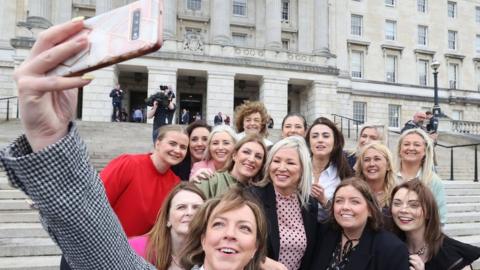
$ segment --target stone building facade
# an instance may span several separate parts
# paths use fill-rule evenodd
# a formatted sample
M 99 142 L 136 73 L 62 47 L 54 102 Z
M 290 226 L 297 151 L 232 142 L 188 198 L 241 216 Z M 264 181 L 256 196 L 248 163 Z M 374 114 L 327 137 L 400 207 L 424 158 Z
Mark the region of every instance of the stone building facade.
M 109 91 L 118 81 L 127 92 L 124 103 L 127 113 L 143 105 L 143 100 L 158 89 L 159 85 L 172 85 L 176 92 L 178 109 L 189 108 L 193 116 L 196 111 L 211 122 L 218 112 L 233 116 L 235 106 L 246 100 L 260 100 L 265 104 L 277 128 L 287 112 L 301 112 L 310 122 L 318 116 L 336 114 L 364 121 L 388 124 L 392 127 L 402 126 L 416 111 L 430 109 L 433 104 L 433 80 L 431 63 L 435 60 L 439 61 L 439 94 L 442 111 L 454 119 L 478 121 L 480 117 L 480 0 L 197 0 L 164 0 L 164 45 L 158 52 L 93 72 L 96 79 L 80 93 L 78 116 L 87 121 L 109 121 L 112 112 Z M 0 96 L 15 96 L 16 92 L 12 77 L 13 69 L 25 59 L 37 33 L 51 25 L 79 16 L 91 17 L 132 1 L 126 0 L 2 0 L 0 25 Z

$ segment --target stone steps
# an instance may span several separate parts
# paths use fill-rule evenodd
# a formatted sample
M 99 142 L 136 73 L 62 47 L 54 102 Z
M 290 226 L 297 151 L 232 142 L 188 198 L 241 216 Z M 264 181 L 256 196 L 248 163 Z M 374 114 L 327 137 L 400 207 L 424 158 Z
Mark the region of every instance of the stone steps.
M 27 270 L 32 269 L 39 270 L 58 270 L 60 263 L 61 256 L 55 255 L 53 256 L 36 256 L 22 257 L 24 256 L 16 257 L 0 257 L 0 270 Z
M 19 257 L 42 256 L 59 255 L 61 254 L 60 250 L 56 245 L 49 237 L 37 238 L 31 238 L 23 237 L 21 238 L 0 238 L 0 258 L 5 257 Z

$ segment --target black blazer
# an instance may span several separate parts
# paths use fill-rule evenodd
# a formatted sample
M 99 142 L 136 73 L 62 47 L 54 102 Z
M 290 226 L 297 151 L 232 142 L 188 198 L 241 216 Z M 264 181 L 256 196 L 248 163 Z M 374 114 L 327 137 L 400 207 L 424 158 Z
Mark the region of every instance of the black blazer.
M 268 251 L 267 256 L 272 259 L 278 261 L 280 245 L 280 241 L 276 203 L 276 197 L 273 185 L 270 183 L 264 187 L 249 187 L 249 191 L 256 195 L 264 211 L 267 220 L 268 230 L 267 249 Z M 308 265 L 310 265 L 314 251 L 316 235 L 317 217 L 318 207 L 317 203 L 314 199 L 310 197 L 308 205 L 308 209 L 301 207 L 301 211 L 307 240 L 307 247 L 301 263 L 301 269 L 307 269 Z
M 350 262 L 346 265 L 345 270 L 409 270 L 409 254 L 406 245 L 398 238 L 393 234 L 384 230 L 376 232 L 366 227 L 362 234 L 360 241 L 356 248 L 352 253 L 350 258 Z M 315 250 L 315 255 L 313 263 L 308 269 L 315 270 L 322 270 L 326 269 L 332 257 L 332 253 L 339 242 L 341 238 L 341 231 L 333 229 L 329 222 L 327 224 L 319 224 L 317 236 L 317 244 Z

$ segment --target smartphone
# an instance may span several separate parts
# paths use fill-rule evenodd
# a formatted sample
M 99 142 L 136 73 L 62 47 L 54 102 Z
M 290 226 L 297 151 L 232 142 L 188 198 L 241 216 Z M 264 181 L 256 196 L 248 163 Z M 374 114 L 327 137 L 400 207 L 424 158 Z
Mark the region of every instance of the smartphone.
M 70 38 L 74 38 L 82 34 L 87 33 L 89 42 L 89 47 L 68 59 L 49 72 L 48 75 L 53 75 L 69 77 L 70 76 L 76 76 L 120 62 L 156 51 L 160 48 L 163 42 L 163 0 L 140 0 L 97 16 L 85 20 L 83 30 Z

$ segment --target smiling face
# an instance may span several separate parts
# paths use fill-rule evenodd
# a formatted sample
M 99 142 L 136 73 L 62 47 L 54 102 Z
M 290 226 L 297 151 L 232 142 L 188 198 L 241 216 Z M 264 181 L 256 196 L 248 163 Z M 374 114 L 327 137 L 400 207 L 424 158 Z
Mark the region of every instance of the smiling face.
M 190 153 L 192 159 L 192 163 L 196 162 L 201 160 L 204 154 L 205 149 L 207 148 L 207 144 L 209 133 L 210 133 L 208 129 L 204 127 L 199 127 L 195 129 L 191 132 L 190 139 L 190 143 L 189 147 Z
M 259 133 L 261 133 L 260 132 L 262 128 L 262 120 L 261 115 L 259 112 L 255 112 L 244 117 L 243 122 L 243 127 L 245 131 L 246 134 Z
M 379 181 L 384 182 L 385 178 L 387 172 L 388 164 L 387 160 L 383 154 L 379 151 L 372 148 L 368 148 L 365 152 L 363 156 L 362 165 L 361 169 L 366 181 L 369 182 L 375 182 Z
M 281 194 L 285 196 L 293 194 L 296 192 L 301 176 L 301 172 L 302 168 L 299 156 L 297 150 L 293 148 L 284 148 L 277 151 L 273 157 L 268 170 L 269 176 L 273 183 L 275 190 Z
M 291 116 L 286 119 L 282 128 L 282 136 L 283 138 L 291 136 L 296 135 L 303 137 L 305 136 L 305 132 L 306 132 L 304 124 L 304 120 L 300 117 L 296 116 Z
M 334 144 L 334 135 L 332 130 L 327 125 L 319 124 L 312 127 L 310 133 L 309 140 L 310 144 L 310 148 L 314 156 L 324 158 L 328 158 L 332 152 Z
M 188 227 L 194 215 L 203 203 L 203 199 L 197 194 L 191 191 L 181 190 L 172 199 L 167 222 L 167 226 L 171 226 L 171 234 L 185 236 L 188 232 Z
M 406 135 L 401 143 L 400 152 L 399 151 L 400 157 L 402 162 L 406 162 L 418 164 L 421 164 L 422 160 L 425 156 L 426 147 L 426 143 L 420 135 L 415 133 L 410 134 Z
M 234 165 L 230 173 L 239 181 L 244 183 L 253 177 L 256 176 L 262 167 L 265 153 L 263 147 L 259 143 L 255 142 L 247 142 L 241 146 L 237 152 L 232 154 L 232 158 L 234 162 Z
M 211 140 L 209 149 L 211 158 L 215 163 L 217 169 L 218 165 L 218 169 L 222 168 L 230 157 L 233 151 L 235 144 L 231 136 L 226 132 L 218 132 L 213 135 Z
M 414 232 L 420 230 L 424 231 L 425 227 L 425 216 L 420 202 L 417 193 L 409 190 L 405 188 L 400 188 L 395 194 L 393 199 L 391 208 L 392 214 L 393 219 L 396 225 L 404 232 L 409 233 Z
M 334 217 L 336 221 L 345 232 L 350 235 L 355 235 L 357 236 L 361 234 L 367 222 L 368 217 L 370 213 L 368 207 L 367 203 L 365 199 L 359 191 L 352 186 L 348 185 L 338 189 L 333 200 L 334 213 Z
M 187 150 L 188 144 L 188 138 L 185 134 L 175 131 L 168 131 L 162 139 L 155 142 L 155 149 L 153 154 L 158 158 L 158 160 L 168 166 L 172 166 L 177 164 L 181 162 L 185 158 Z
M 362 132 L 359 139 L 359 146 L 362 147 L 368 144 L 379 140 L 379 135 L 376 129 L 374 128 L 364 128 Z
M 252 210 L 248 206 L 244 205 L 240 207 L 223 213 L 217 213 L 213 212 L 208 222 L 206 231 L 201 240 L 202 247 L 205 253 L 204 265 L 205 269 L 226 270 L 242 270 L 253 257 L 257 248 L 257 226 L 255 216 Z M 220 209 L 221 203 L 215 208 Z

